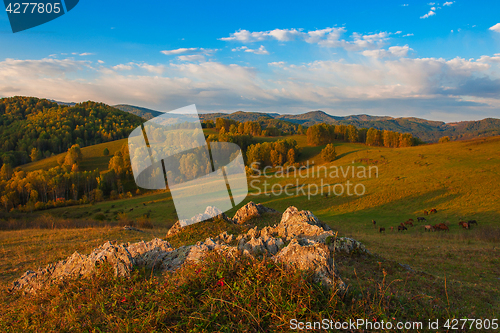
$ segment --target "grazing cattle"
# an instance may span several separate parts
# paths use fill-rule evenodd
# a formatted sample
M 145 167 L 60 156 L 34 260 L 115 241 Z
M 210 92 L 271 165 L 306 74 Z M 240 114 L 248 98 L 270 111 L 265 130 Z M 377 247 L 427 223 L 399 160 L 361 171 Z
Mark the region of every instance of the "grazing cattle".
M 374 220 L 372 220 L 373 225 L 376 225 L 376 221 Z
M 423 215 L 428 215 L 428 211 L 426 210 L 425 209 L 423 213 L 425 214 Z
M 447 225 L 443 223 L 439 223 L 439 224 L 432 226 L 436 229 L 434 230 L 440 230 L 449 231 L 449 229 Z
M 411 217 L 408 221 L 412 222 L 413 224 L 414 221 Z
M 430 213 L 433 214 L 437 213 L 437 210 L 434 208 L 430 210 Z
M 469 229 L 469 223 L 468 223 L 464 221 L 461 221 L 457 224 L 463 227 L 465 229 Z
M 380 233 L 385 232 L 385 228 L 384 227 L 380 227 L 379 230 Z
M 433 226 L 429 225 L 425 225 L 424 228 L 425 226 L 425 231 L 430 231 L 428 232 L 435 231 L 435 228 Z
M 399 225 L 398 228 L 398 232 L 400 231 L 409 230 L 403 225 Z
M 423 221 L 427 221 L 425 217 L 417 217 L 417 221 L 419 222 Z
M 403 223 L 406 225 L 408 225 L 412 227 L 414 226 L 412 222 L 411 221 L 407 221 Z
M 129 209 L 129 211 L 133 211 L 134 208 L 130 208 L 132 209 Z
M 475 220 L 469 220 L 468 223 L 469 225 L 473 224 L 478 225 L 477 221 Z
M 391 226 L 390 228 L 391 232 L 393 231 L 394 227 Z

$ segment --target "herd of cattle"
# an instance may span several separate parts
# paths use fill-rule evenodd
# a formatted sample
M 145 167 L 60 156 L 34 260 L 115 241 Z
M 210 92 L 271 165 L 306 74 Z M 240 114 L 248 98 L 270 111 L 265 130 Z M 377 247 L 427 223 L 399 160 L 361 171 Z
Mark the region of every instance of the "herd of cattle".
M 445 223 L 440 223 L 433 225 L 428 224 L 423 226 L 425 231 L 449 231 L 448 221 Z M 411 218 L 404 223 L 400 223 L 397 227 L 390 227 L 391 232 L 396 228 L 398 232 L 408 230 L 407 226 L 408 227 L 414 227 L 415 221 Z M 461 220 L 458 224 L 460 226 L 464 229 L 471 229 L 472 224 L 478 225 L 477 220 L 470 220 L 466 222 Z M 437 209 L 433 208 L 430 211 L 424 210 L 424 215 L 435 214 L 437 213 Z M 428 222 L 425 217 L 417 217 L 417 222 Z M 386 227 L 379 227 L 379 232 L 381 233 L 386 231 Z M 376 229 L 377 224 L 376 220 L 372 220 L 373 225 Z

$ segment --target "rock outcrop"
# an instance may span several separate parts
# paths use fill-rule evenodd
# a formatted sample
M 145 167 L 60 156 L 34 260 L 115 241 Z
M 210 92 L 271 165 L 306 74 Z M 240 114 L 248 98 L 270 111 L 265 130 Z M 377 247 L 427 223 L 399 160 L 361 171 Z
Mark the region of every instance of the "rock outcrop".
M 34 271 L 28 271 L 20 278 L 13 283 L 11 290 L 21 290 L 30 292 L 42 289 L 50 284 L 74 278 L 87 277 L 94 273 L 97 267 L 105 263 L 110 264 L 114 270 L 116 276 L 129 276 L 134 266 L 138 264 L 149 264 L 153 256 L 153 252 L 168 251 L 172 250 L 169 243 L 159 239 L 155 239 L 147 243 L 141 242 L 129 246 L 125 244 L 118 245 L 107 242 L 101 246 L 93 250 L 89 255 L 85 255 L 75 252 L 65 260 L 60 261 L 54 264 L 49 264 L 45 268 Z
M 86 277 L 94 273 L 99 265 L 106 262 L 112 266 L 117 276 L 129 276 L 134 267 L 145 267 L 162 271 L 175 271 L 186 263 L 200 261 L 209 251 L 216 251 L 226 256 L 235 258 L 239 255 L 248 255 L 256 257 L 265 256 L 277 262 L 302 270 L 312 271 L 316 280 L 325 286 L 330 287 L 334 286 L 341 291 L 346 291 L 346 286 L 338 274 L 335 263 L 335 254 L 368 253 L 361 243 L 349 238 L 337 238 L 334 232 L 309 211 L 300 211 L 294 207 L 289 207 L 282 216 L 280 223 L 272 227 L 265 227 L 260 230 L 256 227 L 236 237 L 225 232 L 213 238 L 209 238 L 194 245 L 184 246 L 175 249 L 166 241 L 155 239 L 149 242 L 142 241 L 137 243 L 116 245 L 108 242 L 97 248 L 88 255 L 83 255 L 76 252 L 65 260 L 59 261 L 35 272 L 30 270 L 13 283 L 11 290 L 18 290 L 26 292 L 34 292 L 51 284 L 71 279 Z M 251 203 L 243 212 L 258 210 L 258 205 Z M 252 214 L 238 214 L 238 221 Z
M 234 223 L 242 224 L 249 220 L 253 218 L 258 217 L 266 213 L 280 213 L 273 209 L 266 207 L 261 204 L 256 204 L 251 201 L 237 211 L 233 218 Z

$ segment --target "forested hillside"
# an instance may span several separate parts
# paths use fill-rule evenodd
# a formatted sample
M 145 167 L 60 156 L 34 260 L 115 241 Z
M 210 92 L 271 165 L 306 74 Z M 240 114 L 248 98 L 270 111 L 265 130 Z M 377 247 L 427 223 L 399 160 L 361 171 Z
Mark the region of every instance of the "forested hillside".
M 119 110 L 101 103 L 89 102 L 79 103 L 72 107 L 60 105 L 45 99 L 40 99 L 32 97 L 16 97 L 0 99 L 0 164 L 9 164 L 13 167 L 66 151 L 75 143 L 82 147 L 125 138 L 133 129 L 144 121 L 139 117 Z

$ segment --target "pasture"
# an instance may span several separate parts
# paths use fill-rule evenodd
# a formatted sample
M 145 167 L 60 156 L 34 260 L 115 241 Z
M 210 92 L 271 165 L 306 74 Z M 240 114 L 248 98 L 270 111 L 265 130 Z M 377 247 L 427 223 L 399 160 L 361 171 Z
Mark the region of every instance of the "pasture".
M 448 311 L 455 310 L 470 317 L 491 317 L 500 312 L 500 248 L 500 194 L 498 190 L 500 157 L 500 137 L 496 137 L 396 149 L 373 147 L 357 144 L 335 143 L 338 159 L 325 165 L 318 155 L 322 148 L 305 146 L 305 136 L 297 136 L 297 140 L 302 147 L 301 163 L 309 161 L 310 165 L 328 167 L 378 167 L 378 177 L 360 178 L 347 174 L 338 178 L 324 177 L 324 173 L 309 173 L 309 178 L 291 174 L 287 177 L 276 177 L 276 168 L 259 177 L 249 177 L 249 181 L 255 181 L 246 200 L 227 213 L 230 217 L 245 203 L 253 201 L 281 211 L 292 205 L 312 212 L 343 236 L 351 237 L 364 243 L 372 254 L 376 254 L 374 261 L 352 263 L 354 268 L 341 268 L 351 283 L 363 285 L 363 281 L 356 281 L 361 275 L 367 279 L 374 267 L 386 267 L 394 281 L 404 279 L 406 273 L 395 268 L 407 264 L 422 277 L 404 282 L 405 288 L 413 288 L 413 297 L 421 298 L 432 297 L 448 303 Z M 5 285 L 27 270 L 36 268 L 66 257 L 76 250 L 86 253 L 106 240 L 133 241 L 165 236 L 167 230 L 176 220 L 174 205 L 169 192 L 156 192 L 119 200 L 101 202 L 91 205 L 65 207 L 33 213 L 33 220 L 47 214 L 57 219 L 94 219 L 98 213 L 103 215 L 102 227 L 86 228 L 13 230 L 0 232 L 0 249 L 3 259 L 0 278 Z M 366 191 L 362 196 L 313 195 L 273 193 L 272 188 L 288 186 L 292 193 L 298 186 L 333 184 L 345 184 L 348 180 L 357 184 L 363 184 Z M 115 225 L 121 219 L 134 220 L 148 213 L 155 228 L 141 233 L 125 231 Z M 197 233 L 195 224 L 188 237 L 178 240 L 178 244 L 192 244 L 211 233 L 206 231 Z M 443 223 L 449 227 L 449 231 L 426 232 L 424 225 L 434 225 Z M 406 225 L 408 230 L 397 232 L 397 226 L 412 218 L 414 227 Z M 463 229 L 457 222 L 471 220 L 478 222 L 469 229 Z M 424 210 L 437 209 L 436 213 L 424 215 Z M 263 192 L 265 180 L 268 184 L 267 192 Z M 418 221 L 417 217 L 425 217 L 426 221 Z

